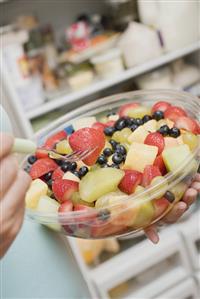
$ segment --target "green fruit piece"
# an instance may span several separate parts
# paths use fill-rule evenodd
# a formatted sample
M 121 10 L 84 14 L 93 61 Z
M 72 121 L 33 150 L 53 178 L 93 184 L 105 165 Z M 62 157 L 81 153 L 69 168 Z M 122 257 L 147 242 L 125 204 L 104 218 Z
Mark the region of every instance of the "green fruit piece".
M 72 150 L 69 144 L 68 140 L 65 139 L 61 141 L 56 144 L 56 152 L 60 154 L 68 154 L 72 153 Z
M 95 204 L 95 208 L 99 209 L 101 208 L 105 208 L 119 203 L 120 200 L 127 199 L 127 195 L 119 190 L 116 190 L 118 191 L 107 193 L 109 194 L 104 195 L 97 199 L 96 203 Z
M 153 187 L 158 185 L 159 183 L 159 186 L 154 188 L 155 189 L 151 192 L 150 193 L 152 196 L 155 195 L 154 199 L 158 199 L 164 196 L 164 195 L 168 189 L 168 184 L 166 180 L 163 176 L 158 176 L 154 178 L 151 182 L 150 187 Z
M 41 213 L 48 213 L 57 215 L 60 204 L 55 200 L 47 196 L 43 196 L 39 199 L 36 210 Z M 47 224 L 45 223 L 46 221 L 44 220 L 44 225 L 54 230 L 59 231 L 61 230 L 61 226 L 58 224 L 57 223 L 53 224 Z M 42 215 L 40 218 L 41 223 L 43 222 Z M 56 223 L 56 220 L 55 221 Z
M 171 188 L 170 187 L 170 191 L 174 194 L 175 198 L 175 202 L 173 203 L 175 203 L 181 200 L 184 194 L 188 187 L 187 184 L 186 184 L 182 182 L 179 183 L 175 186 Z
M 146 194 L 142 194 L 145 190 L 145 188 L 138 186 L 135 191 L 134 195 L 138 195 L 137 196 L 133 201 L 138 208 L 138 211 L 136 219 L 135 219 L 133 224 L 134 228 L 141 228 L 146 226 L 150 224 L 154 216 L 155 210 L 152 201 L 150 201 L 148 195 Z M 140 194 L 141 192 L 141 195 L 138 194 Z
M 124 168 L 127 169 L 131 169 L 136 170 L 140 172 L 143 172 L 145 167 L 148 165 L 153 165 L 153 164 L 158 152 L 158 147 L 154 146 L 152 146 L 140 143 L 133 142 L 131 145 L 126 157 Z
M 145 128 L 144 126 L 141 126 L 139 127 L 133 132 L 132 133 L 128 138 L 128 141 L 130 144 L 134 142 L 143 143 L 144 143 L 144 142 L 146 138 L 149 134 L 149 133 Z
M 109 121 L 108 117 L 104 116 L 100 117 L 98 121 L 102 123 L 107 123 Z
M 113 134 L 112 139 L 113 139 L 118 142 L 121 143 L 127 143 L 128 139 L 128 138 L 132 133 L 132 132 L 129 128 L 125 128 L 120 131 L 117 131 Z
M 33 180 L 27 192 L 25 197 L 26 207 L 30 209 L 36 209 L 38 202 L 41 196 L 46 195 L 47 193 L 48 188 L 47 184 L 40 179 Z
M 81 200 L 79 192 L 74 192 L 72 196 L 71 200 L 73 204 L 73 205 L 80 204 L 91 207 L 94 207 L 94 203 L 89 203 L 85 201 Z
M 170 172 L 176 171 L 183 163 L 187 159 L 191 156 L 191 152 L 189 146 L 184 144 L 185 145 L 178 145 L 180 146 L 166 148 L 162 153 L 163 160 L 168 171 Z
M 79 189 L 81 199 L 87 202 L 93 202 L 97 200 L 100 197 L 108 193 L 116 190 L 119 183 L 123 177 L 124 175 L 124 171 L 118 169 L 110 168 L 103 168 L 90 172 L 87 173 L 80 182 Z
M 92 172 L 96 170 L 101 169 L 101 166 L 99 164 L 95 164 L 90 167 L 90 172 Z
M 190 132 L 186 132 L 182 134 L 182 139 L 185 145 L 186 143 L 189 147 L 191 151 L 195 150 L 195 148 L 197 148 L 199 141 L 198 137 L 194 134 Z
M 151 120 L 147 122 L 143 125 L 146 130 L 146 131 L 151 132 L 156 132 L 157 130 L 157 121 L 153 119 L 154 120 Z
M 147 107 L 143 106 L 139 106 L 132 109 L 129 109 L 127 114 L 129 117 L 136 118 L 142 118 L 146 115 L 151 115 L 151 109 Z

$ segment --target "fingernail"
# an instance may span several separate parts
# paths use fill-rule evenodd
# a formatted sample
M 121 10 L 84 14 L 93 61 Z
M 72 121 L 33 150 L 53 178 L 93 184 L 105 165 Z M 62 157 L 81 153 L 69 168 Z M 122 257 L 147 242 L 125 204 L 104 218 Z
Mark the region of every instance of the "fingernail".
M 153 232 L 152 231 L 151 239 L 152 243 L 157 244 L 159 241 L 159 237 L 157 233 Z

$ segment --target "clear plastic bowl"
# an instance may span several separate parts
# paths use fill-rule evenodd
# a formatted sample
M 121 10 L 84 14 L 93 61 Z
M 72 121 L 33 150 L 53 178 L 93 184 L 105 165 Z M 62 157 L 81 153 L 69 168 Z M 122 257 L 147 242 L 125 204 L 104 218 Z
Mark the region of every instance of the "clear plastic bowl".
M 176 198 L 174 202 L 170 204 L 158 199 L 160 196 L 160 191 L 163 185 L 159 184 L 153 187 L 144 189 L 145 191 L 137 195 L 127 195 L 120 203 L 105 208 L 110 212 L 109 217 L 101 217 L 105 212 L 105 209 L 91 209 L 91 211 L 83 211 L 53 214 L 41 213 L 27 209 L 26 214 L 29 218 L 37 222 L 45 225 L 66 235 L 82 238 L 93 239 L 117 236 L 123 236 L 129 234 L 133 234 L 143 229 L 151 224 L 158 222 L 165 214 L 169 212 L 177 201 L 181 200 L 182 195 L 185 191 L 190 183 L 198 168 L 200 151 L 200 142 L 199 145 L 188 159 L 186 159 L 174 173 L 168 173 L 165 177 L 165 181 L 168 185 L 167 190 L 171 190 L 174 194 Z M 178 105 L 184 107 L 190 116 L 196 119 L 200 120 L 200 103 L 199 99 L 187 93 L 167 90 L 152 90 L 150 91 L 137 91 L 119 94 L 100 99 L 84 106 L 69 113 L 56 121 L 46 128 L 40 131 L 37 135 L 38 145 L 41 145 L 47 137 L 60 130 L 66 128 L 70 131 L 72 120 L 88 116 L 95 116 L 99 118 L 111 111 L 115 111 L 122 105 L 129 102 L 139 102 L 148 106 L 152 106 L 156 101 L 166 101 L 174 105 Z

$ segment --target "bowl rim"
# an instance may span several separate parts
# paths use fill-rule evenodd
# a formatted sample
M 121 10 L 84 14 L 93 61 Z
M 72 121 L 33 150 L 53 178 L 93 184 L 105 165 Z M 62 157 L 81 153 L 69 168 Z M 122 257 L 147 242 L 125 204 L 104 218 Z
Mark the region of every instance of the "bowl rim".
M 78 108 L 66 114 L 43 129 L 39 130 L 35 135 L 36 138 L 43 136 L 48 136 L 47 132 L 51 131 L 50 135 L 52 133 L 51 128 L 55 128 L 59 124 L 63 124 L 67 117 L 67 122 L 80 118 L 78 117 L 73 117 L 78 114 L 81 114 L 89 109 L 90 111 L 94 108 L 95 110 L 100 105 L 108 104 L 109 99 L 112 99 L 112 103 L 114 103 L 121 99 L 126 98 L 126 96 L 146 96 L 154 95 L 160 93 L 164 94 L 168 96 L 183 96 L 183 98 L 188 99 L 188 97 L 192 98 L 199 107 L 199 110 L 197 115 L 197 119 L 200 120 L 200 102 L 198 98 L 194 96 L 189 93 L 182 91 L 177 91 L 165 89 L 153 89 L 151 90 L 144 90 L 132 91 L 123 93 L 119 93 L 104 97 L 89 103 Z M 164 177 L 165 181 L 157 183 L 153 186 L 144 188 L 144 190 L 136 195 L 134 194 L 128 195 L 124 193 L 123 197 L 127 200 L 133 200 L 133 206 L 129 203 L 128 207 L 120 210 L 119 213 L 119 208 L 120 204 L 114 204 L 109 206 L 113 212 L 116 207 L 117 214 L 116 212 L 116 216 L 134 207 L 137 199 L 148 195 L 147 199 L 143 200 L 143 203 L 147 202 L 151 202 L 156 196 L 155 190 L 163 184 L 163 182 L 174 181 L 168 185 L 169 190 L 187 176 L 188 172 L 185 172 L 181 175 L 177 176 L 182 170 L 188 166 L 194 157 L 200 155 L 200 139 L 199 144 L 195 150 L 188 157 L 181 166 L 176 169 L 176 171 L 167 173 Z M 106 210 L 108 208 L 91 208 L 89 206 L 87 211 L 76 211 L 60 213 L 47 213 L 35 211 L 31 209 L 26 208 L 26 213 L 28 217 L 35 218 L 42 218 L 43 222 L 49 223 L 62 222 L 60 223 L 66 222 L 67 224 L 70 219 L 74 222 L 76 220 L 80 220 L 79 223 L 88 221 L 87 220 L 81 221 L 81 217 L 90 217 L 97 214 L 102 211 Z M 129 100 L 133 100 L 131 97 Z M 56 130 L 60 128 L 58 127 Z M 141 200 L 139 203 L 141 204 Z

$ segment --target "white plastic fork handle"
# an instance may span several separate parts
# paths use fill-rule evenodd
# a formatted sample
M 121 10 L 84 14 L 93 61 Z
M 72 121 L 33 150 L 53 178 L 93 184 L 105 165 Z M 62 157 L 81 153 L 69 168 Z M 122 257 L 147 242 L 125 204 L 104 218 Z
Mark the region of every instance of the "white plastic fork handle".
M 15 138 L 12 150 L 12 152 L 26 154 L 31 154 L 35 153 L 37 148 L 36 144 L 32 141 L 27 139 L 17 138 Z

